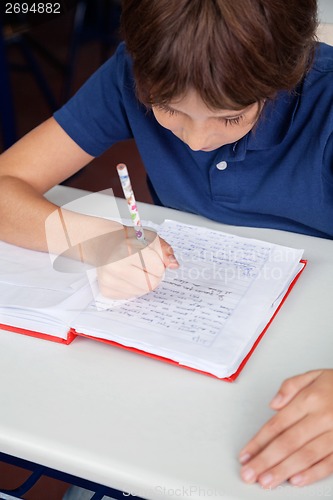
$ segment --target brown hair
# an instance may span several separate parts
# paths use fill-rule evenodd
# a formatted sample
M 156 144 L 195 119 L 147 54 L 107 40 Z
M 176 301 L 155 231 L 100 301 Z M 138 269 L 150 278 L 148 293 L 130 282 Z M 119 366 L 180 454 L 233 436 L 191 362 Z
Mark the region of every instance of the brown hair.
M 196 90 L 208 107 L 215 109 L 238 109 L 274 96 L 278 90 L 293 89 L 302 78 L 309 66 L 314 49 L 317 24 L 317 0 L 123 0 L 122 31 L 129 52 L 133 60 L 137 95 L 140 101 L 149 106 L 153 104 L 164 104 L 182 96 L 191 88 Z

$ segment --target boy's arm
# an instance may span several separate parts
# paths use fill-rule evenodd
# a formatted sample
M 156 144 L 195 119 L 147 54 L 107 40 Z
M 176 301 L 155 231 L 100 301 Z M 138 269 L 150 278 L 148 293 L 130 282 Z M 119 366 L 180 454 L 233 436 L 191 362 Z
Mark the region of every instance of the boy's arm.
M 21 246 L 43 251 L 47 250 L 44 226 L 45 219 L 58 208 L 43 197 L 44 193 L 70 176 L 91 161 L 94 158 L 82 150 L 64 131 L 52 117 L 25 136 L 0 156 L 0 239 Z
M 245 464 L 241 472 L 242 478 L 249 483 L 259 482 L 264 488 L 273 488 L 288 479 L 292 485 L 303 486 L 315 482 L 333 473 L 333 369 L 311 371 L 291 378 L 283 383 L 278 393 L 272 401 L 270 406 L 278 412 L 266 423 L 252 440 L 243 449 L 240 455 L 240 461 Z
M 23 138 L 0 156 L 0 239 L 7 242 L 31 249 L 59 254 L 63 253 L 66 242 L 64 235 L 64 223 L 70 240 L 83 243 L 73 246 L 68 256 L 95 265 L 98 269 L 99 282 L 105 295 L 114 298 L 126 298 L 143 294 L 155 288 L 163 277 L 165 268 L 178 266 L 172 250 L 165 241 L 151 234 L 149 246 L 138 251 L 136 239 L 119 223 L 68 211 L 64 212 L 43 197 L 44 193 L 85 166 L 93 157 L 82 150 L 63 130 L 54 119 L 50 118 Z M 48 240 L 45 233 L 45 221 L 52 213 L 51 228 L 48 220 Z M 98 237 L 106 234 L 107 241 Z

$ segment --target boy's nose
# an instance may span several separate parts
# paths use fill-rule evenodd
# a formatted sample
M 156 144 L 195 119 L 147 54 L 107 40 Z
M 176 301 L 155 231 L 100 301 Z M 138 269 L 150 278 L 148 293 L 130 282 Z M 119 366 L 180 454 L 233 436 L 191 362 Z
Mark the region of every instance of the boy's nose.
M 204 149 L 209 149 L 211 146 L 210 141 L 206 134 L 198 131 L 199 132 L 189 132 L 185 135 L 185 139 L 184 142 L 194 151 L 198 151 Z

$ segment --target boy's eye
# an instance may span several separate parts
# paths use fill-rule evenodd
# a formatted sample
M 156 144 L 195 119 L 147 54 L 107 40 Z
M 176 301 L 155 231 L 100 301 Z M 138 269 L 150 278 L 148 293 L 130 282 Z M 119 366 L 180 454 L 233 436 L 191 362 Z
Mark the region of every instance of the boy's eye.
M 241 115 L 234 118 L 220 118 L 218 119 L 224 122 L 226 126 L 233 125 L 239 125 L 239 124 L 243 118 L 243 116 Z
M 217 121 L 222 122 L 225 126 L 239 125 L 240 122 L 244 119 L 244 115 L 240 115 L 233 118 L 217 117 Z M 172 108 L 165 104 L 158 104 L 154 105 L 158 110 L 168 114 L 170 117 L 175 116 L 180 114 L 178 111 Z
M 165 113 L 169 114 L 169 116 L 173 116 L 179 113 L 175 110 L 171 108 L 170 109 L 167 105 L 159 104 L 161 105 L 156 105 L 157 109 Z

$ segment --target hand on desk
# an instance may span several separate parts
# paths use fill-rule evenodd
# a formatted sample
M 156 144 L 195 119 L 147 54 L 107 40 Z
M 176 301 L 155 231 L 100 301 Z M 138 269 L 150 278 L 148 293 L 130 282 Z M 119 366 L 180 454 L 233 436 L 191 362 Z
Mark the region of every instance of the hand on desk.
M 114 242 L 110 262 L 97 268 L 97 274 L 100 291 L 105 297 L 113 299 L 126 299 L 141 296 L 156 288 L 163 278 L 166 268 L 178 268 L 178 263 L 170 246 L 154 232 L 145 230 L 145 236 L 148 244 L 145 246 L 135 238 L 133 229 L 125 227 L 117 242 Z
M 271 402 L 271 407 L 278 412 L 267 422 L 250 442 L 241 451 L 240 460 L 243 465 L 241 472 L 242 479 L 249 483 L 259 482 L 264 488 L 273 488 L 287 480 L 293 485 L 302 486 L 307 485 L 328 476 L 333 473 L 333 369 L 313 371 L 285 380 L 278 393 Z

